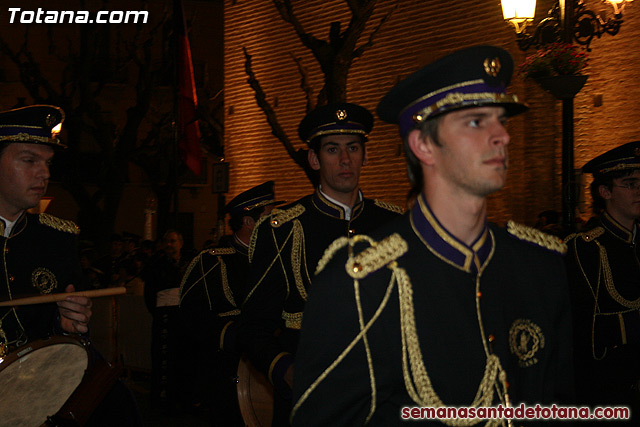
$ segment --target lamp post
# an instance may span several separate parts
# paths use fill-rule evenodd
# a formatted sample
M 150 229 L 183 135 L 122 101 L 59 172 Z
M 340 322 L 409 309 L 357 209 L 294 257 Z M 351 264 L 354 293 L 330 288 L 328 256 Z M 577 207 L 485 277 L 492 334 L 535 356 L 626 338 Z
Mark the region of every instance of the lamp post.
M 558 0 L 549 11 L 546 17 L 537 24 L 533 34 L 527 33 L 527 28 L 533 21 L 535 16 L 536 0 L 502 0 L 503 18 L 514 25 L 518 44 L 522 50 L 526 50 L 531 46 L 539 47 L 554 42 L 562 41 L 570 43 L 576 42 L 590 51 L 590 44 L 594 37 L 600 38 L 604 34 L 614 35 L 618 33 L 623 22 L 622 15 L 625 5 L 634 0 L 600 0 L 613 6 L 613 17 L 603 17 L 586 8 L 584 0 Z
M 502 0 L 503 18 L 515 26 L 517 44 L 521 50 L 527 50 L 530 46 L 539 47 L 555 42 L 577 43 L 589 51 L 591 42 L 594 37 L 600 38 L 604 34 L 616 35 L 622 24 L 622 13 L 625 5 L 634 0 L 603 0 L 613 7 L 613 16 L 606 19 L 585 7 L 584 0 L 558 0 L 544 19 L 537 24 L 532 34 L 527 33 L 527 29 L 534 20 L 535 14 L 536 0 Z M 562 143 L 562 224 L 566 233 L 575 231 L 575 213 L 577 202 L 574 174 L 574 146 L 573 99 L 584 83 L 585 75 L 583 81 L 572 93 L 549 91 L 563 102 L 562 127 L 563 136 Z

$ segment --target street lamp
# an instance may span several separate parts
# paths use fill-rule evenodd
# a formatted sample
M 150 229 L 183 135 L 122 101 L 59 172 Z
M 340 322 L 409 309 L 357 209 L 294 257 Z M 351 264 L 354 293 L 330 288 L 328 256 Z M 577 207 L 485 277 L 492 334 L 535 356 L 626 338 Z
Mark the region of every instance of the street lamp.
M 534 21 L 536 0 L 502 0 L 503 18 L 515 26 L 517 44 L 522 51 L 532 46 L 539 47 L 555 42 L 576 43 L 583 46 L 590 52 L 590 44 L 594 37 L 600 38 L 603 34 L 617 35 L 623 21 L 622 14 L 625 5 L 634 0 L 601 0 L 613 7 L 613 17 L 605 18 L 586 8 L 583 0 L 558 0 L 545 18 L 537 24 L 532 34 L 527 33 L 527 28 Z M 565 232 L 575 232 L 575 214 L 577 203 L 577 195 L 574 174 L 574 146 L 573 99 L 584 83 L 585 76 L 581 76 L 583 80 L 572 93 L 551 92 L 563 103 L 562 122 L 562 224 Z
M 583 0 L 558 0 L 548 13 L 546 18 L 542 19 L 531 35 L 526 31 L 528 24 L 532 23 L 534 19 L 536 0 L 502 0 L 503 18 L 513 24 L 515 28 L 518 46 L 523 50 L 527 50 L 531 46 L 539 47 L 549 43 L 561 41 L 570 43 L 575 42 L 586 47 L 590 52 L 590 44 L 594 37 L 600 38 L 603 34 L 614 35 L 618 33 L 623 22 L 622 15 L 625 5 L 634 0 L 601 0 L 605 3 L 609 3 L 613 8 L 613 16 L 606 18 L 586 8 Z
M 501 0 L 504 20 L 508 21 L 514 25 L 517 34 L 524 32 L 526 25 L 534 20 L 535 14 L 536 0 Z M 523 27 L 519 27 L 521 23 Z

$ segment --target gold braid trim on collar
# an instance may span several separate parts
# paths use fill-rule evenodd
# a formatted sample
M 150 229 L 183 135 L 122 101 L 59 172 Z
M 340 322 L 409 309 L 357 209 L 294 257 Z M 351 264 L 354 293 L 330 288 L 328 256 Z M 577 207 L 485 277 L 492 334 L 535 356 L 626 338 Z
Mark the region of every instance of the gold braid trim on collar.
M 563 255 L 567 252 L 567 246 L 560 238 L 545 233 L 537 229 L 513 222 L 514 221 L 508 221 L 507 226 L 507 232 L 520 240 L 536 244 L 537 245 Z
M 73 221 L 61 219 L 46 213 L 40 213 L 39 216 L 39 222 L 44 225 L 48 226 L 56 230 L 78 235 L 80 232 L 79 228 Z
M 375 205 L 382 208 L 399 214 L 403 214 L 405 210 L 401 207 L 397 205 L 380 200 L 376 199 L 375 198 L 374 203 Z

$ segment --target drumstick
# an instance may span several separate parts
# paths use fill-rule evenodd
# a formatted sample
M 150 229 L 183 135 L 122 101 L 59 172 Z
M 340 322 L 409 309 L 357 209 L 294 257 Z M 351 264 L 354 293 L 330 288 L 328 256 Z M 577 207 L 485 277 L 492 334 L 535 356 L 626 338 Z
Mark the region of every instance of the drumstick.
M 95 298 L 109 296 L 120 295 L 126 293 L 126 287 L 116 287 L 114 288 L 109 288 L 85 291 L 71 292 L 48 294 L 30 297 L 26 297 L 17 299 L 0 302 L 0 307 L 7 306 L 16 306 L 49 303 L 65 300 L 68 296 L 82 296 L 90 298 Z

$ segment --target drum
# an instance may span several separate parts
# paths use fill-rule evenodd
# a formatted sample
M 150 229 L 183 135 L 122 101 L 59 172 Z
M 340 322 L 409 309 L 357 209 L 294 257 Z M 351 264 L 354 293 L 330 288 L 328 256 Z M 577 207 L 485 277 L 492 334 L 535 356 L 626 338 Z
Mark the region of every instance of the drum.
M 0 362 L 0 389 L 4 393 L 0 403 L 0 426 L 21 426 L 35 427 L 43 425 L 83 425 L 117 379 L 120 371 L 103 361 L 92 362 L 85 342 L 75 338 L 64 336 L 35 341 L 9 354 Z
M 238 371 L 237 396 L 241 414 L 246 426 L 251 427 L 268 427 L 272 425 L 273 411 L 273 387 L 262 373 L 257 370 L 248 360 L 244 355 L 239 362 Z

